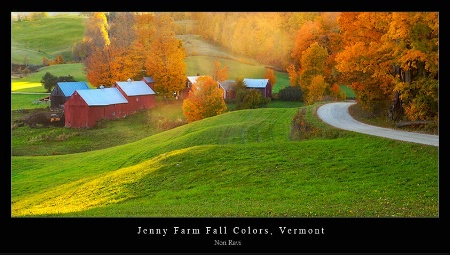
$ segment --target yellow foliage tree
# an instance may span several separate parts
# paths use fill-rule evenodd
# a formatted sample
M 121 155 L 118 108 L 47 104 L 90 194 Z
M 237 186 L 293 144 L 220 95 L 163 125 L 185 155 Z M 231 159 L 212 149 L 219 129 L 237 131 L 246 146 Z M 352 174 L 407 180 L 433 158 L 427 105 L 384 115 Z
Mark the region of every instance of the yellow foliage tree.
M 299 86 L 299 79 L 298 74 L 294 65 L 292 64 L 286 68 L 287 74 L 288 72 L 289 79 L 291 86 Z
M 328 85 L 325 81 L 323 76 L 321 75 L 317 75 L 312 78 L 310 83 L 309 88 L 308 94 L 304 97 L 305 102 L 310 105 L 323 100 L 323 97 L 325 93 L 326 89 Z
M 326 49 L 322 47 L 316 42 L 315 42 L 310 45 L 311 46 L 302 53 L 300 75 L 300 86 L 303 92 L 304 98 L 309 98 L 310 85 L 312 84 L 312 79 L 318 76 L 324 77 L 325 68 L 325 64 L 328 56 L 328 53 Z

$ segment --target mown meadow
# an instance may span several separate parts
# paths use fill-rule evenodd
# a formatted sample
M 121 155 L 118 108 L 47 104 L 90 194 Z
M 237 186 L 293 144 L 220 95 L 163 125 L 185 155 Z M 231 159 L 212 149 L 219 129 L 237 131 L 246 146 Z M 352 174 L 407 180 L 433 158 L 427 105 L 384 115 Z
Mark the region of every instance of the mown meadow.
M 325 102 L 307 106 L 300 102 L 273 101 L 265 108 L 234 111 L 231 106 L 224 114 L 187 124 L 184 121 L 179 100 L 164 101 L 159 99 L 155 108 L 112 121 L 102 121 L 92 129 L 70 129 L 62 127 L 33 128 L 13 125 L 14 120 L 22 118 L 34 108 L 47 106 L 32 104 L 32 101 L 45 95 L 11 94 L 11 152 L 11 217 L 439 217 L 439 152 L 437 147 L 398 141 L 336 129 L 321 122 L 315 114 L 318 107 Z M 46 71 L 59 75 L 75 75 L 84 81 L 81 64 L 68 64 L 47 67 L 27 77 L 11 80 L 12 92 L 45 92 L 39 81 Z M 230 76 L 258 76 L 264 73 L 264 67 L 223 57 L 221 63 L 230 67 Z M 186 59 L 188 74 L 208 73 L 215 56 L 191 56 Z
M 68 130 L 64 128 L 52 128 L 40 130 L 42 134 L 49 133 L 48 138 L 58 129 L 64 132 L 74 132 L 79 135 L 66 135 L 64 139 L 53 138 L 22 141 L 31 145 L 29 151 L 54 152 L 61 148 L 61 155 L 35 156 L 12 156 L 11 174 L 12 188 L 12 216 L 91 217 L 311 217 L 438 217 L 438 148 L 375 137 L 330 128 L 316 119 L 315 110 L 319 105 L 303 107 L 265 108 L 227 112 L 221 115 L 166 130 L 143 130 L 147 118 L 147 127 L 151 126 L 151 112 L 137 114 L 134 122 L 126 118 L 105 123 L 91 130 Z M 315 132 L 307 139 L 296 140 L 291 137 L 292 117 L 307 108 L 302 118 Z M 83 138 L 89 145 L 97 144 L 92 151 L 77 152 L 83 145 Z M 143 132 L 142 137 L 134 138 L 135 142 L 127 142 L 126 136 L 131 137 Z M 172 111 L 172 118 L 176 118 L 175 107 Z M 13 136 L 13 141 L 21 138 Z M 26 126 L 18 129 L 31 129 Z

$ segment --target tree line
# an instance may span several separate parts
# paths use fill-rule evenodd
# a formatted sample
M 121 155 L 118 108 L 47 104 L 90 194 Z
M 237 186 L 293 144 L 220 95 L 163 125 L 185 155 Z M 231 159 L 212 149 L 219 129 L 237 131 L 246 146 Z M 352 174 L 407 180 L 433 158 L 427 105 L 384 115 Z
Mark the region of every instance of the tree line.
M 376 114 L 388 113 L 391 119 L 398 120 L 404 116 L 411 120 L 434 120 L 437 124 L 438 112 L 438 62 L 439 25 L 437 12 L 344 12 L 258 13 L 223 12 L 219 13 L 196 13 L 191 17 L 198 21 L 197 32 L 207 40 L 220 44 L 232 51 L 250 56 L 265 64 L 280 70 L 285 70 L 289 75 L 291 86 L 300 86 L 306 103 L 313 103 L 321 99 L 324 93 L 336 98 L 341 97 L 338 84 L 348 85 L 354 90 L 358 101 L 362 107 Z
M 182 90 L 185 86 L 185 78 L 186 67 L 184 60 L 186 53 L 181 41 L 175 37 L 175 23 L 169 15 L 163 14 L 159 15 L 152 13 L 113 12 L 109 13 L 95 12 L 88 16 L 85 32 L 82 41 L 74 45 L 73 50 L 74 57 L 83 63 L 87 79 L 91 84 L 98 87 L 102 85 L 106 87 L 112 86 L 116 81 L 125 80 L 129 78 L 138 80 L 145 76 L 151 76 L 155 81 L 155 91 L 165 97 L 176 91 Z
M 96 86 L 113 84 L 116 80 L 138 79 L 144 76 L 151 76 L 157 81 L 155 90 L 165 96 L 184 88 L 186 67 L 183 60 L 186 56 L 182 41 L 175 38 L 175 19 L 189 19 L 194 21 L 193 31 L 208 41 L 219 44 L 233 52 L 251 57 L 274 69 L 288 72 L 290 85 L 301 89 L 304 101 L 309 104 L 322 100 L 325 94 L 337 98 L 345 98 L 339 90 L 339 84 L 348 85 L 354 90 L 358 101 L 362 107 L 374 113 L 389 113 L 392 119 L 399 119 L 404 116 L 411 120 L 438 120 L 438 13 L 434 12 L 285 12 L 281 13 L 237 12 L 149 13 L 114 12 L 110 13 L 93 13 L 88 16 L 84 39 L 73 47 L 73 56 L 84 63 L 88 81 Z

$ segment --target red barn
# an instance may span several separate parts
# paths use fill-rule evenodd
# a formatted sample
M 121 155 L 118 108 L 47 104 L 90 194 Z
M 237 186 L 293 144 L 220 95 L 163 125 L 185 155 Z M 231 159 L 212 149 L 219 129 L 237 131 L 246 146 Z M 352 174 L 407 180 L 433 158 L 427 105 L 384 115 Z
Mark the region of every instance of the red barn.
M 129 81 L 121 82 L 116 82 L 114 87 L 115 87 L 121 92 L 128 102 L 127 111 L 128 113 L 132 113 L 143 109 L 147 109 L 155 107 L 156 95 L 154 91 L 142 80 L 138 81 L 133 81 Z
M 226 99 L 231 99 L 235 98 L 236 94 L 235 90 L 236 82 L 235 80 L 226 80 L 224 81 L 219 81 L 218 84 L 219 88 L 223 90 L 223 98 Z
M 151 77 L 143 77 L 142 80 L 143 81 L 154 91 L 155 91 L 155 86 L 154 88 L 156 81 Z
M 96 123 L 98 121 L 102 119 L 112 119 L 120 117 L 125 117 L 127 114 L 126 109 L 127 103 L 126 99 L 117 88 L 99 88 L 101 89 L 76 90 L 68 100 L 64 103 L 65 127 L 80 128 L 86 128 L 93 127 Z
M 243 79 L 245 86 L 249 89 L 255 89 L 261 92 L 263 96 L 267 98 L 271 98 L 272 96 L 272 87 L 268 79 L 256 79 L 244 78 L 244 81 Z
M 196 76 L 187 76 L 186 83 L 185 83 L 186 85 L 184 89 L 180 91 L 179 91 L 177 95 L 183 99 L 187 98 L 189 94 L 189 90 L 190 91 L 192 86 L 200 76 L 198 75 Z

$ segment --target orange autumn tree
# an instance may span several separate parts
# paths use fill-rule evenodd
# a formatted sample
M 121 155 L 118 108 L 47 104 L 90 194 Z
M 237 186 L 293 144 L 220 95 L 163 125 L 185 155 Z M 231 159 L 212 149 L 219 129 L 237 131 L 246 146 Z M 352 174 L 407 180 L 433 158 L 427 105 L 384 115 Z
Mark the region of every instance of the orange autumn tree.
M 274 69 L 266 68 L 266 71 L 264 75 L 264 78 L 269 80 L 270 83 L 272 87 L 273 88 L 277 80 L 276 76 L 273 70 Z
M 219 89 L 218 84 L 211 76 L 200 76 L 192 86 L 188 96 L 183 102 L 182 109 L 187 121 L 191 122 L 218 115 L 226 111 L 226 105 L 222 93 L 221 89 Z
M 437 12 L 399 12 L 390 14 L 389 29 L 382 39 L 387 49 L 392 54 L 394 63 L 396 70 L 394 80 L 395 85 L 394 90 L 400 94 L 405 115 L 410 120 L 434 120 L 436 124 L 438 121 L 438 95 L 439 81 L 438 77 L 439 63 L 438 57 L 439 45 L 439 21 Z
M 107 85 L 113 84 L 114 80 L 110 78 L 111 71 L 109 65 L 109 55 L 106 51 L 110 43 L 109 35 L 107 31 L 108 27 L 107 19 L 105 13 L 101 12 L 96 12 L 86 21 L 86 27 L 83 41 L 84 40 L 88 49 L 87 50 L 87 56 L 84 60 L 84 69 L 88 81 L 94 86 Z
M 182 90 L 185 88 L 186 76 L 186 65 L 184 61 L 186 54 L 186 52 L 181 40 L 175 37 L 175 24 L 172 18 L 165 14 L 160 14 L 155 17 L 155 26 L 158 28 L 155 32 L 154 37 L 149 46 L 150 50 L 146 58 L 145 63 L 146 73 L 152 76 L 155 81 L 155 90 L 165 98 L 174 93 Z
M 227 66 L 221 67 L 221 63 L 219 61 L 215 60 L 214 59 L 214 64 L 212 74 L 212 78 L 216 81 L 225 81 L 229 76 L 229 69 Z
M 342 13 L 339 20 L 343 50 L 336 56 L 337 68 L 341 73 L 343 83 L 351 84 L 361 106 L 375 113 L 380 112 L 387 112 L 393 104 L 395 95 L 399 94 L 403 110 L 409 120 L 421 120 L 428 119 L 437 121 L 438 109 L 438 14 L 433 12 L 425 13 L 420 12 L 364 13 Z M 391 114 L 391 119 L 397 119 L 397 114 Z
M 334 100 L 343 99 L 345 99 L 346 95 L 345 92 L 341 92 L 340 86 L 336 83 L 334 83 L 331 87 L 330 89 L 330 93 Z
M 145 69 L 146 56 L 150 55 L 151 50 L 150 45 L 153 39 L 157 29 L 155 23 L 155 13 L 138 13 L 135 18 L 135 22 L 136 40 L 133 46 L 132 51 L 139 52 L 139 54 L 135 60 L 138 64 L 140 68 L 140 74 L 143 76 L 152 76 L 152 74 L 147 72 Z
M 336 55 L 336 67 L 340 73 L 341 82 L 345 84 L 349 84 L 355 93 L 359 104 L 365 109 L 374 113 L 384 111 L 389 104 L 389 100 L 392 94 L 394 84 L 388 74 L 392 68 L 392 64 L 389 50 L 383 47 L 382 37 L 386 32 L 390 13 L 366 12 L 361 13 L 342 13 L 338 20 L 340 28 L 343 50 Z
M 111 78 L 117 81 L 125 81 L 129 78 L 135 79 L 142 69 L 141 63 L 142 63 L 143 56 L 141 52 L 139 52 L 140 48 L 137 48 L 139 42 L 137 39 L 137 34 L 134 28 L 135 20 L 134 14 L 129 12 L 112 12 L 109 16 L 110 23 L 109 24 L 110 45 L 106 48 L 109 55 L 109 62 L 111 73 Z
M 299 76 L 297 72 L 294 64 L 290 64 L 286 69 L 286 70 L 288 74 L 291 87 L 292 86 L 299 86 Z

